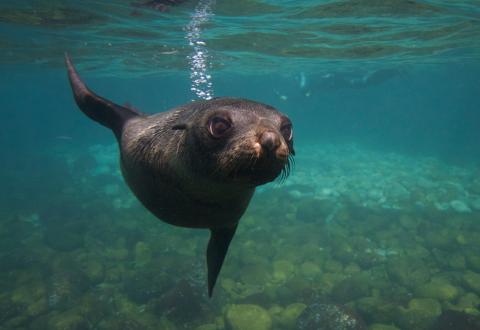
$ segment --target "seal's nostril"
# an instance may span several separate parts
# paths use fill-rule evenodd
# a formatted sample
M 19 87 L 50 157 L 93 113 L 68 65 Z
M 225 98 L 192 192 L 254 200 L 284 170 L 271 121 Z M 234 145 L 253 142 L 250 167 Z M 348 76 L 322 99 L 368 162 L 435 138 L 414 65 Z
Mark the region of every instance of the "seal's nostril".
M 271 152 L 278 148 L 280 141 L 278 137 L 274 132 L 268 131 L 263 133 L 261 137 L 259 143 L 260 141 L 261 146 Z

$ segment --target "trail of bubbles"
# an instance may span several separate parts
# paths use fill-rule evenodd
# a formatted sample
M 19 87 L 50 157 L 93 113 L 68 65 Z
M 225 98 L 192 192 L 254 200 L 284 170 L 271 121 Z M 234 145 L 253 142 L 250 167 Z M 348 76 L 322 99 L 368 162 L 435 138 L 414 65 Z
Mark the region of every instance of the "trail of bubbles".
M 201 37 L 201 26 L 208 21 L 213 14 L 211 10 L 212 4 L 213 6 L 216 0 L 200 0 L 197 5 L 189 23 L 185 28 L 187 33 L 186 38 L 193 49 L 193 52 L 187 57 L 190 67 L 191 91 L 195 93 L 198 98 L 208 100 L 213 97 L 213 89 L 211 77 L 208 73 L 209 65 L 210 67 L 208 50 L 205 43 Z

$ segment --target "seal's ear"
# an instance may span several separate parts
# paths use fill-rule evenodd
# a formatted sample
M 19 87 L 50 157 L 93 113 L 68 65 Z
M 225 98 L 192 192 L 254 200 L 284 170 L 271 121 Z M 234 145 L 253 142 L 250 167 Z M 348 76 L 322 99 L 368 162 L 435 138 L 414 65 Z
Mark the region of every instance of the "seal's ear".
M 65 60 L 68 72 L 69 79 L 74 95 L 75 101 L 82 112 L 90 118 L 111 129 L 114 133 L 118 140 L 120 140 L 122 130 L 126 122 L 133 117 L 142 116 L 139 112 L 131 108 L 123 107 L 112 102 L 97 95 L 88 89 L 79 76 L 74 67 L 68 54 L 65 54 Z

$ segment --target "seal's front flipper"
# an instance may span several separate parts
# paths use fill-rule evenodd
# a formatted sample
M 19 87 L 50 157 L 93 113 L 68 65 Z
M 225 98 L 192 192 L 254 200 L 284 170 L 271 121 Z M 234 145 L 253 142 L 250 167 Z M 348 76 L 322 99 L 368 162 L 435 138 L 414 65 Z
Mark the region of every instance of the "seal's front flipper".
M 230 243 L 236 231 L 237 225 L 232 227 L 228 227 L 211 229 L 211 236 L 208 244 L 207 251 L 208 282 L 208 294 L 211 298 L 214 286 L 223 263 Z
M 119 140 L 120 138 L 122 129 L 126 121 L 133 117 L 141 115 L 140 113 L 131 108 L 123 107 L 112 102 L 97 95 L 88 89 L 79 76 L 74 67 L 69 56 L 66 53 L 65 57 L 65 61 L 71 86 L 73 91 L 75 100 L 80 109 L 90 118 L 111 129 Z

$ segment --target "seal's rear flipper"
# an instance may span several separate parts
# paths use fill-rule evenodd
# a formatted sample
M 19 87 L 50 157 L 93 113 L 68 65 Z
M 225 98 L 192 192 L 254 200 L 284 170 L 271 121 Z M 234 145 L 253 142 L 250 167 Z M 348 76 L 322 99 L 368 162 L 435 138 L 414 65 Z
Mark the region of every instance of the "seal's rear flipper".
M 235 233 L 237 225 L 230 227 L 211 229 L 211 236 L 208 244 L 207 251 L 208 282 L 208 294 L 211 298 L 214 286 L 223 263 L 230 243 Z
M 88 89 L 79 76 L 74 67 L 68 54 L 65 54 L 65 61 L 71 86 L 73 91 L 75 100 L 80 109 L 90 118 L 111 129 L 119 140 L 120 138 L 122 129 L 126 121 L 133 117 L 141 115 L 140 113 L 131 108 L 123 107 L 112 102 L 97 95 Z

